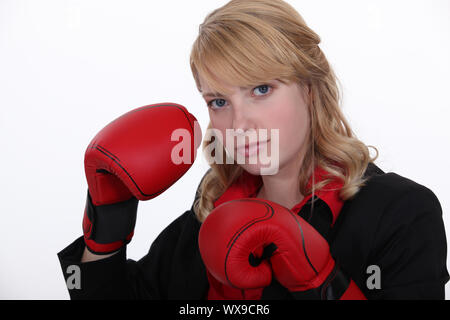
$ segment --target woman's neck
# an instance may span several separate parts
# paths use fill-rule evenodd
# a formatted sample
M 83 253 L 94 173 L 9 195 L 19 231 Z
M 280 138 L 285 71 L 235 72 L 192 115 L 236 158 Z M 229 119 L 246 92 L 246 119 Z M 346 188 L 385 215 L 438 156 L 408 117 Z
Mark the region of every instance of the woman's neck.
M 280 168 L 279 172 L 275 175 L 262 175 L 263 184 L 256 197 L 259 198 L 275 202 L 290 209 L 298 203 L 303 200 L 304 196 L 300 193 L 298 179 L 299 168 L 295 165 L 290 168 Z

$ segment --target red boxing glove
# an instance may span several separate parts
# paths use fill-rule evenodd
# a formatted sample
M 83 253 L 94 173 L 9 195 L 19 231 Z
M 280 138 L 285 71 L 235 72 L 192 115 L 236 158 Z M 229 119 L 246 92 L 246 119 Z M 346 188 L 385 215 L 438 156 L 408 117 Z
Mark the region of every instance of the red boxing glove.
M 135 109 L 121 116 L 107 125 L 96 135 L 87 148 L 85 155 L 85 171 L 88 184 L 88 197 L 83 222 L 84 239 L 89 250 L 97 254 L 104 254 L 116 251 L 131 240 L 135 224 L 138 200 L 149 200 L 161 194 L 185 174 L 196 158 L 196 151 L 201 141 L 201 130 L 194 116 L 183 106 L 172 103 L 160 103 Z
M 295 298 L 297 292 L 301 298 L 330 299 L 366 299 L 352 280 L 347 278 L 338 267 L 331 255 L 327 241 L 307 222 L 291 211 L 276 203 L 261 199 L 250 198 L 230 201 L 219 206 L 213 210 L 202 224 L 199 235 L 199 247 L 204 262 L 211 275 L 224 284 L 230 286 L 241 289 L 254 289 L 268 286 L 272 280 L 272 273 L 283 286 L 293 293 Z

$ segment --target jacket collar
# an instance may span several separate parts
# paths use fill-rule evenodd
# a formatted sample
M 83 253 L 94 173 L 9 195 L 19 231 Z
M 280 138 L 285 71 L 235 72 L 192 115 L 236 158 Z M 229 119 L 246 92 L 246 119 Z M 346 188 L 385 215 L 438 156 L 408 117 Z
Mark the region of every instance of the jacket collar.
M 247 198 L 255 198 L 262 184 L 262 179 L 260 175 L 252 175 L 244 170 L 243 172 L 227 189 L 214 203 L 214 207 L 216 207 L 223 203 L 236 199 Z M 344 202 L 339 196 L 339 192 L 343 185 L 343 181 L 335 179 L 319 190 L 315 192 L 315 196 L 319 198 L 325 202 L 329 208 L 333 216 L 332 226 L 335 223 Z M 315 183 L 319 182 L 325 179 L 328 172 L 317 166 L 314 172 Z M 294 212 L 298 213 L 305 204 L 311 199 L 312 195 L 310 194 L 290 209 Z M 312 182 L 312 175 L 309 179 L 308 186 L 310 186 Z

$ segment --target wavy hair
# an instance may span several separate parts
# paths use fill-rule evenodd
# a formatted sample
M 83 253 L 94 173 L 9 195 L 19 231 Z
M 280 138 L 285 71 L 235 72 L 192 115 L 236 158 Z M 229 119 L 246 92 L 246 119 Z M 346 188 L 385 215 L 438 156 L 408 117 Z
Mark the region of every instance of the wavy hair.
M 309 87 L 308 109 L 311 129 L 307 141 L 307 148 L 298 177 L 300 193 L 306 196 L 322 188 L 335 179 L 341 179 L 344 185 L 339 192 L 342 199 L 347 200 L 355 196 L 366 181 L 363 176 L 368 164 L 378 158 L 378 150 L 374 147 L 377 156 L 371 158 L 368 147 L 355 136 L 341 110 L 338 80 L 324 54 L 319 47 L 320 37 L 306 25 L 305 21 L 292 6 L 281 0 L 232 0 L 223 6 L 209 13 L 199 28 L 199 33 L 192 47 L 190 58 L 190 65 L 198 90 L 201 91 L 199 76 L 217 93 L 228 94 L 227 90 L 221 85 L 221 81 L 239 86 L 255 86 L 272 79 L 277 79 L 286 83 L 295 82 Z M 199 221 L 203 221 L 214 207 L 214 203 L 241 174 L 244 169 L 235 163 L 227 164 L 224 158 L 222 164 L 210 163 L 211 169 L 204 176 L 199 186 L 198 195 L 194 203 L 194 210 Z M 308 188 L 308 181 L 317 165 L 329 172 L 326 179 L 317 184 L 314 180 Z M 204 151 L 214 141 L 203 140 Z M 211 129 L 210 122 L 207 129 Z M 223 150 L 224 157 L 227 153 Z

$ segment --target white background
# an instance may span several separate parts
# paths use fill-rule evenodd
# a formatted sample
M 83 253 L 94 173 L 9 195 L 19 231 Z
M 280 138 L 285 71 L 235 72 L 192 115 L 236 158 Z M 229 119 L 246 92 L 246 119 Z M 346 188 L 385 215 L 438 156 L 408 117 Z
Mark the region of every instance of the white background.
M 83 165 L 84 151 L 92 137 L 107 123 L 133 108 L 159 102 L 175 102 L 185 105 L 199 120 L 204 131 L 209 120 L 205 105 L 196 89 L 189 67 L 189 54 L 199 26 L 208 12 L 226 3 L 226 1 L 138 1 L 60 0 L 48 1 L 0 0 L 0 187 L 2 226 L 0 252 L 0 299 L 68 299 L 68 294 L 56 254 L 82 234 L 81 223 L 87 188 Z M 343 85 L 343 108 L 357 136 L 366 143 L 377 146 L 381 154 L 377 163 L 384 171 L 393 171 L 428 187 L 435 192 L 442 204 L 446 226 L 449 231 L 450 183 L 448 168 L 450 131 L 448 121 L 449 112 L 450 40 L 450 2 L 446 0 L 349 1 L 317 0 L 289 1 L 322 38 L 321 46 Z M 197 184 L 208 166 L 201 156 L 189 172 L 170 189 L 156 199 L 140 204 L 134 239 L 128 248 L 128 258 L 138 259 L 146 253 L 153 240 L 162 229 L 191 206 Z

